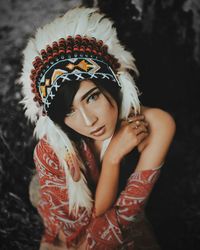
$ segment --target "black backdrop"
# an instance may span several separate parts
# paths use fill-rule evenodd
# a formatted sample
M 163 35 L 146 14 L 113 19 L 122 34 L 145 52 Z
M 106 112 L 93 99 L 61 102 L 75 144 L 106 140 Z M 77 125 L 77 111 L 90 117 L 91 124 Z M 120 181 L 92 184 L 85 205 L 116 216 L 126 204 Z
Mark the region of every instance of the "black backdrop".
M 200 115 L 199 111 L 200 103 L 199 95 L 200 73 L 200 20 L 199 16 L 200 6 L 199 1 L 157 0 L 140 1 L 128 0 L 103 0 L 95 1 L 83 0 L 83 4 L 89 6 L 97 5 L 105 12 L 114 19 L 120 39 L 126 48 L 132 51 L 136 59 L 136 63 L 140 72 L 140 76 L 137 82 L 141 93 L 141 101 L 144 105 L 161 108 L 171 113 L 176 121 L 177 129 L 175 137 L 164 165 L 159 179 L 150 197 L 146 210 L 154 228 L 158 240 L 163 250 L 193 250 L 200 249 Z M 80 1 L 68 1 L 64 0 L 54 1 L 39 0 L 35 1 L 4 0 L 1 4 L 0 40 L 1 54 L 0 67 L 1 71 L 0 92 L 0 249 L 38 249 L 42 227 L 40 219 L 28 199 L 28 186 L 34 168 L 32 158 L 32 153 L 35 143 L 32 137 L 32 126 L 25 120 L 22 108 L 18 103 L 21 97 L 20 88 L 14 84 L 19 75 L 21 67 L 21 52 L 30 34 L 34 32 L 35 28 L 51 19 L 56 15 L 64 13 L 67 9 L 80 3 Z

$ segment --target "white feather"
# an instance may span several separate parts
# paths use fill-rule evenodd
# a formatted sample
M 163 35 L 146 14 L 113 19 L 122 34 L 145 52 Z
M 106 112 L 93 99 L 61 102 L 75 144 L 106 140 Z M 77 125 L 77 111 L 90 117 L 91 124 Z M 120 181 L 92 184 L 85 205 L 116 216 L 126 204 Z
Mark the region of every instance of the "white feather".
M 71 213 L 73 209 L 77 214 L 79 207 L 85 207 L 89 212 L 92 208 L 92 202 L 93 202 L 91 193 L 87 185 L 87 182 L 82 172 L 81 174 L 81 178 L 78 182 L 74 182 L 71 176 L 64 156 L 66 155 L 67 149 L 73 154 L 77 154 L 76 153 L 73 146 L 71 142 L 64 132 L 58 127 L 46 116 L 41 116 L 38 121 L 36 127 L 34 131 L 36 138 L 40 139 L 45 136 L 48 143 L 53 149 L 57 156 L 59 161 L 65 172 L 69 198 L 69 210 Z M 80 168 L 85 170 L 83 163 L 79 161 Z
M 140 113 L 140 104 L 138 96 L 139 92 L 137 88 L 133 79 L 128 72 L 119 72 L 118 75 L 119 82 L 121 83 L 122 102 L 121 107 L 121 112 L 120 117 L 123 119 L 127 119 L 131 109 L 133 106 L 135 114 Z

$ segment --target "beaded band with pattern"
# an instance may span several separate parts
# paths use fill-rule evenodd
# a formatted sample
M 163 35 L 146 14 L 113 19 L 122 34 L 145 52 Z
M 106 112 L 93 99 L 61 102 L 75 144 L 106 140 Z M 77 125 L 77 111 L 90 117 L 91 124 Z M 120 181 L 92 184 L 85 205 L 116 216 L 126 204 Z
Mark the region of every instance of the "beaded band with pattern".
M 117 60 L 114 56 L 108 54 L 106 44 L 105 46 L 101 40 L 97 41 L 93 38 L 82 37 L 78 35 L 73 38 L 69 35 L 67 39 L 61 38 L 58 42 L 53 42 L 52 46 L 48 46 L 40 52 L 41 57 L 37 56 L 33 63 L 34 69 L 31 71 L 32 89 L 35 95 L 34 100 L 40 103 L 44 108 L 44 112 L 47 112 L 57 91 L 63 82 L 77 80 L 92 79 L 96 78 L 105 79 L 115 82 L 120 86 L 115 73 L 120 66 Z

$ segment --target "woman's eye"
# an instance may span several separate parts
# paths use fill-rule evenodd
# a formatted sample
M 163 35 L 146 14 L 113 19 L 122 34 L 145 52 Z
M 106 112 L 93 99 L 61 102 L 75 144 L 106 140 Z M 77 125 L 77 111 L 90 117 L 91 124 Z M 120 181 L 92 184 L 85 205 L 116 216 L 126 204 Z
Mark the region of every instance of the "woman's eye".
M 97 100 L 101 92 L 96 92 L 92 94 L 87 98 L 87 103 L 89 103 L 93 101 Z

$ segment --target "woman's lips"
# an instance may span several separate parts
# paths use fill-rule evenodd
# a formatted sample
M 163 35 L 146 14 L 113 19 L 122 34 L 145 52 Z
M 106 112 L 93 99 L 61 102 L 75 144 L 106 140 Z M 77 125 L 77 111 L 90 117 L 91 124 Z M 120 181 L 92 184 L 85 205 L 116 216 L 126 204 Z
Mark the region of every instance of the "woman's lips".
M 100 136 L 104 134 L 105 132 L 105 125 L 101 127 L 93 132 L 90 133 L 95 136 Z

